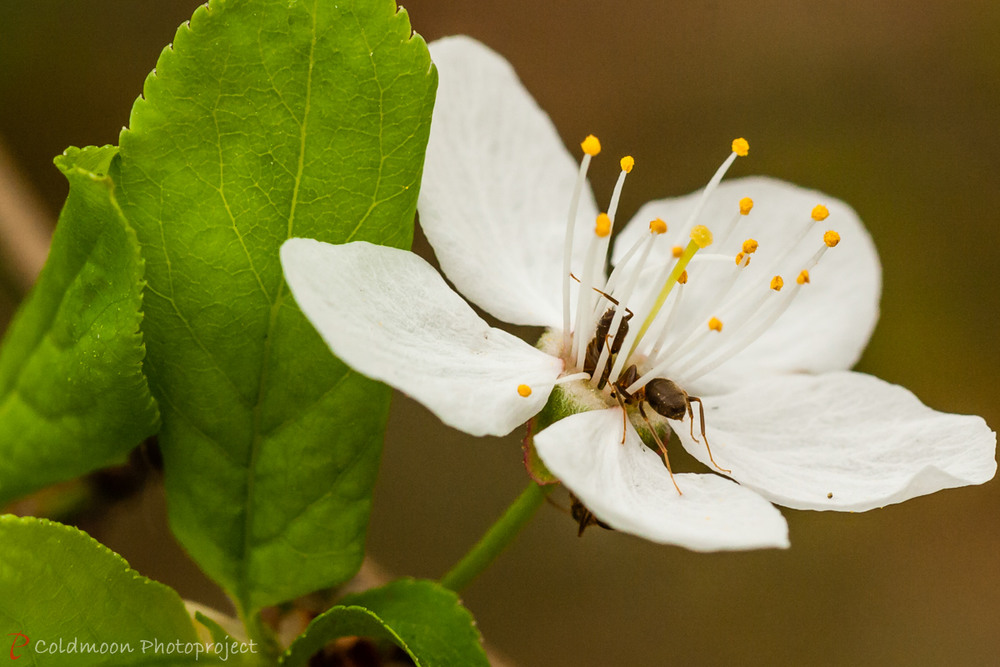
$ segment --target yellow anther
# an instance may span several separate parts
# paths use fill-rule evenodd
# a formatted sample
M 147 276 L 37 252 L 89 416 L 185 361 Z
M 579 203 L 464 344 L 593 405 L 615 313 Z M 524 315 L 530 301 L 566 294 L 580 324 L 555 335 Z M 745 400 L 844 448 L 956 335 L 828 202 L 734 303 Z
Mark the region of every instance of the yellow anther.
M 658 234 L 664 234 L 667 230 L 667 225 L 661 218 L 657 218 L 649 222 L 649 228 L 651 233 Z
M 674 258 L 680 258 L 682 255 L 684 250 L 682 246 L 676 245 L 678 246 L 673 246 L 672 250 L 672 254 Z
M 635 159 L 631 156 L 624 156 L 620 161 L 620 165 L 622 170 L 626 173 L 630 173 L 633 168 L 635 164 Z
M 823 238 L 825 244 L 829 247 L 835 247 L 840 241 L 840 236 L 836 231 L 830 230 L 825 233 Z
M 829 213 L 828 209 L 822 205 L 816 205 L 812 210 L 811 215 L 812 219 L 816 221 L 820 221 L 824 220 L 828 217 Z
M 749 144 L 747 140 L 743 138 L 738 138 L 733 140 L 732 145 L 732 151 L 738 155 L 738 156 L 743 157 L 747 155 L 749 150 Z
M 713 331 L 720 332 L 722 331 L 723 323 L 717 317 L 712 317 L 708 323 L 708 328 Z
M 713 236 L 710 230 L 705 225 L 696 225 L 691 231 L 690 239 L 700 248 L 704 248 L 712 244 L 713 240 Z
M 735 262 L 737 266 L 741 265 L 742 262 L 746 255 L 744 252 L 739 252 L 735 257 Z
M 676 281 L 680 284 L 686 284 L 688 281 L 688 274 L 686 270 L 680 274 L 680 275 Z
M 600 213 L 597 217 L 595 228 L 595 234 L 602 238 L 607 237 L 611 231 L 611 221 L 609 217 L 606 213 Z
M 784 285 L 784 281 L 780 275 L 775 275 L 772 279 L 770 283 L 770 289 L 776 291 L 780 291 Z
M 802 270 L 796 279 L 796 282 L 800 285 L 810 282 L 808 270 Z
M 752 254 L 758 249 L 759 243 L 754 239 L 750 238 L 743 242 L 742 248 L 743 252 L 748 254 Z
M 532 391 L 531 387 L 525 384 L 520 384 L 517 388 L 518 394 L 522 397 L 527 397 L 531 395 Z
M 740 214 L 745 216 L 749 214 L 754 204 L 753 200 L 749 197 L 743 197 L 739 202 Z
M 601 149 L 600 142 L 596 136 L 592 135 L 588 135 L 581 143 L 581 148 L 587 155 L 594 156 L 600 153 Z

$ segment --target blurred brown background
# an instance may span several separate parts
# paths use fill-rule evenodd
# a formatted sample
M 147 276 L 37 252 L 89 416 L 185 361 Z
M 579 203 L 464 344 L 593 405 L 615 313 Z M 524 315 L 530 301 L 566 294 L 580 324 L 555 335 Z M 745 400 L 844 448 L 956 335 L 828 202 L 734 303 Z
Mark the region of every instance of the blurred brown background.
M 937 410 L 981 414 L 995 428 L 1000 422 L 995 390 L 1000 362 L 996 339 L 1000 186 L 1000 4 L 993 0 L 890 2 L 568 2 L 415 0 L 406 4 L 415 29 L 427 38 L 466 32 L 505 54 L 570 145 L 593 131 L 611 157 L 631 152 L 638 161 L 621 203 L 623 220 L 648 199 L 689 192 L 705 183 L 737 135 L 750 139 L 751 158 L 737 162 L 730 175 L 768 174 L 826 191 L 852 204 L 866 221 L 882 254 L 885 283 L 882 318 L 859 369 L 906 386 Z M 519 665 L 759 664 L 978 665 L 1000 661 L 1000 485 L 996 481 L 858 515 L 787 512 L 793 547 L 787 551 L 701 555 L 594 529 L 579 540 L 570 518 L 547 506 L 508 552 L 463 595 L 489 642 Z M 68 145 L 113 143 L 158 53 L 196 5 L 189 0 L 4 0 L 0 5 L 0 136 L 53 221 L 67 188 L 50 160 Z M 437 578 L 459 557 L 526 484 L 516 436 L 470 442 L 403 397 L 396 398 L 368 541 L 374 557 L 393 573 Z M 221 596 L 162 546 L 161 501 L 154 491 L 89 528 L 143 573 L 176 586 L 186 596 L 218 603 Z M 597 160 L 590 174 L 600 201 L 608 198 L 618 160 Z M 3 321 L 21 293 L 7 264 L 0 299 Z

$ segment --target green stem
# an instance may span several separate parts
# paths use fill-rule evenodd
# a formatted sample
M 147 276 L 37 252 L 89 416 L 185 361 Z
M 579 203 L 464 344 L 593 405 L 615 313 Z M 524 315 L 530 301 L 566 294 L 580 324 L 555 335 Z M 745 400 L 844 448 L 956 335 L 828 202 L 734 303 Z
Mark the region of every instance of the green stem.
M 556 485 L 541 486 L 532 482 L 463 558 L 439 580 L 441 585 L 456 592 L 462 590 L 494 561 L 500 554 L 516 537 L 533 516 L 548 494 L 554 489 Z
M 254 654 L 247 656 L 245 664 L 264 666 L 277 664 L 277 660 L 282 651 L 274 634 L 265 624 L 259 612 L 248 615 L 241 612 L 240 616 L 243 620 L 248 639 L 253 641 L 256 645 Z

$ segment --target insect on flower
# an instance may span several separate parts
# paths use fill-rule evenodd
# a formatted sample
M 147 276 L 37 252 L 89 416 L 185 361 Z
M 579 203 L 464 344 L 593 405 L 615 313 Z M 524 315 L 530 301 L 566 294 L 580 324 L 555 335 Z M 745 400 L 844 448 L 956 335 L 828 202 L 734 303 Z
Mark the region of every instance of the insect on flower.
M 444 272 L 463 295 L 503 322 L 547 328 L 536 347 L 484 322 L 427 262 L 409 252 L 360 242 L 330 245 L 307 239 L 289 239 L 280 249 L 285 276 L 297 304 L 337 356 L 355 370 L 406 392 L 451 426 L 475 435 L 506 435 L 527 422 L 533 475 L 544 471 L 574 494 L 578 527 L 605 525 L 655 541 L 705 551 L 788 546 L 787 524 L 771 502 L 799 509 L 863 511 L 946 488 L 985 482 L 995 474 L 995 435 L 980 417 L 936 413 L 903 388 L 848 369 L 859 359 L 877 320 L 882 272 L 874 245 L 854 210 L 830 196 L 765 177 L 722 180 L 730 166 L 750 149 L 741 138 L 703 189 L 685 197 L 649 202 L 617 234 L 609 275 L 604 270 L 622 187 L 636 161 L 623 157 L 621 173 L 605 210 L 601 213 L 585 178 L 591 160 L 601 152 L 597 138 L 584 139 L 579 165 L 504 58 L 468 37 L 453 37 L 429 45 L 440 79 L 417 209 L 422 227 Z M 709 472 L 670 474 L 657 451 L 666 447 L 655 431 L 665 424 Z

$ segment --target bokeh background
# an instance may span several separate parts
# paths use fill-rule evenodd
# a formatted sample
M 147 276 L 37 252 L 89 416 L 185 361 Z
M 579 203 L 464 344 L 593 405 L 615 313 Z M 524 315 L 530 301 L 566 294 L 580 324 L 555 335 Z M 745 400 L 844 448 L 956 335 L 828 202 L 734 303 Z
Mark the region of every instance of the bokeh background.
M 751 157 L 737 162 L 730 175 L 768 174 L 827 192 L 852 204 L 868 225 L 883 257 L 884 285 L 881 321 L 858 369 L 906 386 L 936 410 L 983 415 L 994 428 L 1000 423 L 997 394 L 1000 249 L 1000 4 L 993 0 L 883 2 L 667 1 L 414 0 L 405 3 L 415 29 L 429 40 L 453 33 L 469 33 L 505 55 L 571 146 L 591 131 L 601 138 L 607 155 L 633 154 L 638 162 L 621 202 L 623 220 L 648 199 L 689 192 L 705 184 L 737 135 L 750 139 Z M 1000 482 L 950 491 L 859 515 L 785 511 L 791 527 L 791 550 L 703 555 L 593 528 L 579 540 L 571 518 L 546 506 L 509 551 L 462 595 L 488 641 L 514 664 L 560 666 L 694 664 L 965 665 L 996 664 L 1000 657 Z M 67 187 L 50 160 L 68 145 L 113 143 L 160 50 L 197 5 L 190 0 L 1 0 L 0 5 L 0 141 L 37 198 L 40 213 L 53 222 Z M 520 462 L 519 437 L 473 439 L 444 427 L 421 407 L 399 395 L 394 404 L 369 536 L 370 553 L 388 572 L 435 578 L 448 569 L 527 483 Z M 143 495 L 118 505 L 85 528 L 125 556 L 139 572 L 173 585 L 189 598 L 225 605 L 222 595 L 179 555 L 164 527 L 162 494 L 155 482 Z M 12 259 L 4 264 L 0 310 L 3 323 L 24 291 Z M 598 160 L 590 172 L 599 199 L 606 199 L 617 173 L 617 159 Z M 419 236 L 417 250 L 433 257 Z

